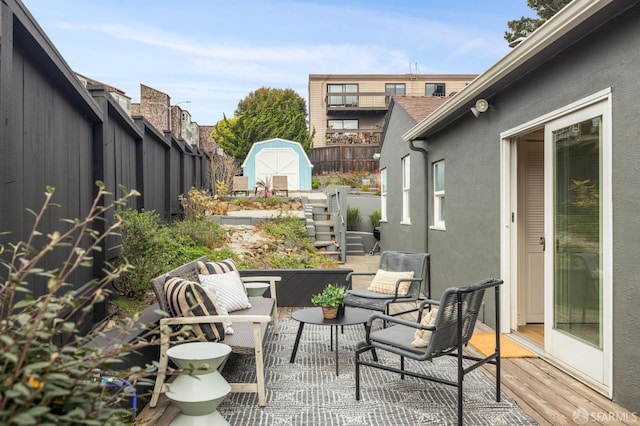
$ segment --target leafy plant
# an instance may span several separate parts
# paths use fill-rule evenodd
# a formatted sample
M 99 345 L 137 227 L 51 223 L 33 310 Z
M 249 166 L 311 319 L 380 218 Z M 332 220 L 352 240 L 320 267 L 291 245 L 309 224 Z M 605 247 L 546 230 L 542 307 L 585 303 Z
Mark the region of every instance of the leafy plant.
M 314 306 L 327 307 L 335 308 L 340 306 L 343 301 L 345 291 L 343 287 L 334 286 L 333 284 L 329 283 L 323 290 L 321 293 L 316 294 L 311 297 L 311 301 Z
M 47 187 L 42 208 L 37 213 L 28 240 L 0 246 L 0 366 L 0 425 L 66 424 L 100 425 L 133 422 L 130 399 L 137 385 L 144 381 L 145 371 L 138 367 L 122 371 L 114 370 L 127 354 L 150 344 L 147 334 L 132 344 L 125 342 L 100 347 L 84 344 L 95 336 L 104 336 L 98 329 L 82 337 L 83 324 L 89 322 L 94 305 L 103 302 L 109 293 L 105 288 L 131 267 L 125 263 L 108 269 L 101 278 L 94 278 L 84 286 L 72 285 L 72 280 L 77 279 L 79 269 L 92 266 L 93 258 L 107 237 L 115 234 L 122 224 L 122 218 L 116 214 L 113 223 L 104 224 L 105 232 L 95 231 L 102 223 L 106 213 L 137 195 L 137 191 L 129 191 L 108 206 L 100 206 L 100 200 L 109 194 L 102 183 L 98 182 L 98 193 L 85 218 L 66 221 L 64 230 L 42 229 L 48 222 L 48 211 L 53 205 L 54 188 Z M 118 324 L 114 327 L 120 336 L 134 331 L 137 316 Z M 106 376 L 119 378 L 112 383 L 120 383 L 121 387 L 107 388 L 103 380 Z M 60 264 L 50 265 L 53 254 L 66 259 Z M 45 289 L 42 295 L 33 294 L 34 288 Z
M 216 194 L 220 197 L 224 197 L 228 195 L 229 193 L 229 186 L 226 181 L 221 180 L 217 180 L 215 185 L 216 187 Z
M 220 247 L 226 242 L 226 232 L 220 224 L 210 219 L 201 217 L 174 222 L 171 228 L 174 235 L 180 240 L 189 239 L 196 245 L 200 245 L 209 248 L 215 248 Z
M 256 180 L 256 187 L 258 188 L 258 192 L 260 196 L 266 198 L 275 196 L 275 191 L 272 183 L 272 179 L 269 175 L 262 180 Z
M 227 213 L 227 205 L 216 198 L 209 195 L 207 191 L 203 189 L 191 188 L 186 197 L 180 194 L 179 199 L 180 203 L 184 211 L 184 215 L 186 219 L 195 219 L 213 215 L 222 215 Z
M 188 260 L 185 252 L 186 247 L 193 244 L 192 240 L 182 241 L 177 240 L 169 227 L 160 223 L 161 217 L 154 211 L 146 211 L 140 212 L 130 209 L 122 212 L 123 221 L 121 234 L 122 244 L 118 264 L 127 264 L 132 266 L 127 271 L 123 273 L 120 280 L 114 284 L 119 294 L 139 299 L 149 290 L 150 280 L 164 272 L 172 269 Z
M 380 226 L 381 216 L 381 209 L 379 208 L 375 208 L 369 215 L 370 224 L 374 230 L 376 227 Z
M 347 206 L 347 231 L 355 231 L 362 220 L 362 218 L 359 207 L 355 206 Z
M 321 179 L 317 177 L 313 177 L 311 183 L 312 189 L 317 189 L 321 187 L 322 183 Z

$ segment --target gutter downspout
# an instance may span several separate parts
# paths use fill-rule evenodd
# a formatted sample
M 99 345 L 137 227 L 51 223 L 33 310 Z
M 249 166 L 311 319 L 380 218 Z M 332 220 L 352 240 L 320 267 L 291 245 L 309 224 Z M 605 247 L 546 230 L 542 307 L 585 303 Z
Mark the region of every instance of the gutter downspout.
M 424 179 L 425 185 L 428 181 L 429 172 L 428 163 L 428 151 L 424 148 L 415 146 L 414 144 L 417 140 L 409 140 L 409 146 L 412 151 L 416 151 L 422 153 L 425 163 L 424 169 L 425 173 Z M 425 251 L 427 252 L 429 251 L 428 236 L 428 228 L 429 230 L 428 221 L 429 203 L 428 190 L 427 192 L 427 196 L 425 196 L 425 210 L 427 218 L 425 229 Z M 425 143 L 425 140 L 419 140 L 420 142 Z

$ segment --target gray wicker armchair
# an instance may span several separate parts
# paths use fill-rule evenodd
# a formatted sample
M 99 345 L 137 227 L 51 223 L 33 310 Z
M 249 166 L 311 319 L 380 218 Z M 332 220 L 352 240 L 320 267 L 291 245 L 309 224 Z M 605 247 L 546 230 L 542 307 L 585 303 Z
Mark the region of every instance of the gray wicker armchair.
M 360 400 L 360 366 L 367 366 L 401 374 L 403 380 L 405 375 L 458 387 L 458 424 L 463 425 L 463 380 L 465 375 L 485 363 L 496 364 L 496 401 L 500 402 L 500 324 L 499 320 L 500 308 L 500 287 L 502 280 L 490 278 L 466 287 L 455 287 L 445 290 L 440 301 L 426 300 L 420 303 L 418 321 L 412 321 L 380 314 L 373 314 L 367 324 L 366 340 L 359 343 L 355 355 L 356 400 Z M 463 347 L 467 345 L 473 333 L 485 291 L 491 288 L 495 289 L 495 352 L 483 358 L 475 357 L 463 354 Z M 443 355 L 457 356 L 458 373 L 457 382 L 446 378 L 429 376 L 411 371 L 405 370 L 405 357 L 418 361 L 428 361 Z M 377 357 L 376 350 L 384 350 L 400 356 L 400 368 L 382 364 Z M 424 339 L 424 344 L 416 345 L 416 330 L 429 332 L 430 336 Z M 426 317 L 433 307 L 437 307 L 437 313 L 428 316 L 434 319 L 428 326 L 423 320 L 423 313 Z M 373 361 L 367 361 L 360 357 L 369 350 L 372 354 Z M 391 325 L 383 328 L 372 326 L 377 321 Z
M 417 301 L 421 299 L 430 298 L 431 291 L 430 268 L 430 253 L 422 253 L 391 251 L 383 251 L 380 258 L 378 270 L 393 273 L 413 272 L 413 276 L 409 278 L 405 277 L 393 281 L 391 292 L 372 291 L 371 287 L 365 290 L 352 290 L 352 277 L 359 275 L 369 275 L 373 277 L 373 283 L 380 274 L 375 272 L 353 272 L 348 274 L 346 278 L 348 289 L 345 295 L 344 302 L 345 306 L 353 306 L 382 312 L 387 315 L 399 315 L 418 310 Z M 390 308 L 393 303 L 416 302 L 415 309 L 405 310 L 401 312 L 391 313 Z

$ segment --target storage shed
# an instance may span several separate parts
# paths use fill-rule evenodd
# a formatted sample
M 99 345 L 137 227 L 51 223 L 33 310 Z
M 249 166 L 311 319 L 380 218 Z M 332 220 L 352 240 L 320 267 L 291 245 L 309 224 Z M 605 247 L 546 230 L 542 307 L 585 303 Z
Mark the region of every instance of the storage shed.
M 248 177 L 249 188 L 256 188 L 256 181 L 271 179 L 275 176 L 287 176 L 289 190 L 311 190 L 312 165 L 302 146 L 299 142 L 276 138 L 254 143 L 242 165 L 243 175 Z

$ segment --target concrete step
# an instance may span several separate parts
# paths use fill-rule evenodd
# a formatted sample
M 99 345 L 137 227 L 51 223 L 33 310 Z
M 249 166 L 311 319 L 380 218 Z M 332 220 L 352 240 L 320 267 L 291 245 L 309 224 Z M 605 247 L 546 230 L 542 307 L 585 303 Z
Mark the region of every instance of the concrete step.
M 364 245 L 361 243 L 347 243 L 346 250 L 347 255 L 363 255 L 365 254 Z
M 325 232 L 319 231 L 316 227 L 316 231 L 315 236 L 317 241 L 330 241 L 335 240 L 335 236 L 333 232 Z
M 310 204 L 306 206 L 310 206 L 313 213 L 316 214 L 321 214 L 326 213 L 328 212 L 328 208 L 327 204 Z
M 312 215 L 314 221 L 330 221 L 331 219 L 331 215 L 328 213 L 313 213 L 313 217 Z
M 317 240 L 315 241 L 314 242 L 314 247 L 319 251 L 335 251 L 338 249 L 338 245 L 336 241 L 330 240 L 332 241 L 326 240 Z

